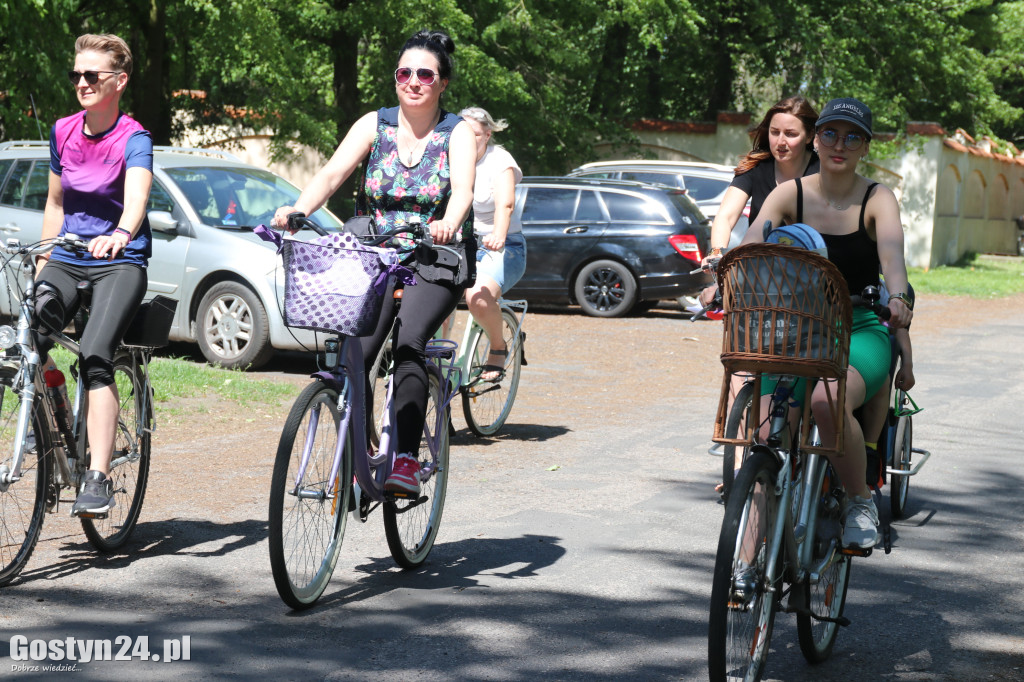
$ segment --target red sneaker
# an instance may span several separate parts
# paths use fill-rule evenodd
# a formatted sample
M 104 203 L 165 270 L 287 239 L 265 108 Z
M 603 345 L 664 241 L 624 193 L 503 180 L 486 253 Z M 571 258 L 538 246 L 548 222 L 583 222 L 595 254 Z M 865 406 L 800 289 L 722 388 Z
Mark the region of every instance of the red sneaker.
M 405 493 L 411 495 L 418 496 L 420 492 L 420 465 L 416 458 L 409 454 L 402 453 L 398 455 L 391 473 L 385 483 L 384 488 L 387 492 Z

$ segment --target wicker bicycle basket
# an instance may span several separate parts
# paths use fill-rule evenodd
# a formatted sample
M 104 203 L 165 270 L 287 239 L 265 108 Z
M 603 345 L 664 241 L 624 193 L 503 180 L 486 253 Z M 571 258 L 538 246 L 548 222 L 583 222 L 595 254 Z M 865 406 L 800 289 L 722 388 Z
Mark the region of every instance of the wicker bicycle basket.
M 804 408 L 800 439 L 804 451 L 826 454 L 842 452 L 846 377 L 852 319 L 852 304 L 845 281 L 836 266 L 821 256 L 803 249 L 773 244 L 753 244 L 738 247 L 723 257 L 716 272 L 725 310 L 722 361 L 725 371 L 715 426 L 715 442 L 750 446 L 761 421 L 759 400 L 754 399 L 743 434 L 725 437 L 725 426 L 736 377 L 753 378 L 756 395 L 760 395 L 763 375 L 789 375 L 836 380 L 825 385 L 830 420 L 837 428 L 835 442 L 826 448 L 812 442 L 810 402 L 812 382 L 804 382 L 804 395 L 795 397 Z
M 807 250 L 774 244 L 750 244 L 732 250 L 721 260 L 717 273 L 725 311 L 722 362 L 729 371 L 761 372 L 835 379 L 845 374 L 848 363 L 852 310 L 850 297 L 844 279 L 836 267 L 825 258 Z

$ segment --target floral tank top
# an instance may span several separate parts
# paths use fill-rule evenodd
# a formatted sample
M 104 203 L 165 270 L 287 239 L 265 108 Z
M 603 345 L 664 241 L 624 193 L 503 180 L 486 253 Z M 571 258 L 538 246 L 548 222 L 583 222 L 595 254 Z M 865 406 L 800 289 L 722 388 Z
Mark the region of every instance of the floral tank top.
M 377 120 L 377 132 L 368 160 L 362 195 L 359 199 L 357 214 L 372 216 L 378 233 L 406 225 L 412 215 L 419 215 L 424 226 L 433 219 L 443 217 L 451 192 L 449 157 L 449 146 L 452 130 L 462 119 L 455 114 L 441 110 L 441 117 L 427 141 L 420 161 L 414 166 L 406 166 L 399 157 L 397 142 L 398 128 L 398 107 L 379 109 Z M 473 216 L 471 210 L 460 231 L 464 240 L 472 236 Z

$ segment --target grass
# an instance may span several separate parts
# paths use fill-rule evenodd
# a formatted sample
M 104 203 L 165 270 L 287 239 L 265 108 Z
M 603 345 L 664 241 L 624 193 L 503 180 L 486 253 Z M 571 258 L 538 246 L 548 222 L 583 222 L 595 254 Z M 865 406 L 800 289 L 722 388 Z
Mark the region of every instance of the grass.
M 983 299 L 999 298 L 1024 293 L 1024 259 L 1016 257 L 968 254 L 955 265 L 941 266 L 927 270 L 920 268 L 908 268 L 909 279 L 916 292 L 923 294 L 932 294 L 969 297 Z
M 290 384 L 255 377 L 238 370 L 226 370 L 186 359 L 157 357 L 151 360 L 149 368 L 157 405 L 181 398 L 185 399 L 215 395 L 218 399 L 230 401 L 242 406 L 258 404 L 279 404 L 295 396 L 298 390 Z M 58 366 L 66 370 L 72 359 L 71 353 L 58 346 L 52 351 Z M 68 383 L 68 391 L 73 395 L 74 381 L 69 372 L 65 371 Z
M 243 405 L 277 403 L 295 396 L 298 390 L 292 385 L 254 377 L 240 370 L 226 370 L 186 359 L 174 358 L 154 358 L 150 364 L 150 377 L 155 389 L 155 398 L 158 403 L 178 398 L 189 398 L 214 393 L 219 397 Z

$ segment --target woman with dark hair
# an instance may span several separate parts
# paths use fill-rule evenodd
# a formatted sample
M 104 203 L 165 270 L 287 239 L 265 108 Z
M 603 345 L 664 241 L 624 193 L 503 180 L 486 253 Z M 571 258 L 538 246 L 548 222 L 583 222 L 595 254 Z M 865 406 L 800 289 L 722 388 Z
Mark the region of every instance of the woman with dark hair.
M 88 389 L 87 429 L 91 458 L 71 514 L 106 515 L 123 486 L 109 477 L 120 403 L 114 379 L 113 356 L 147 289 L 146 269 L 151 252 L 151 235 L 146 210 L 152 179 L 153 148 L 150 134 L 137 122 L 120 110 L 119 104 L 132 72 L 132 55 L 125 41 L 114 35 L 85 34 L 76 39 L 74 69 L 67 72 L 83 110 L 57 121 L 50 134 L 50 182 L 41 235 L 44 241 L 69 232 L 90 240 L 87 253 L 80 254 L 58 248 L 38 258 L 45 262 L 37 279 L 54 287 L 69 314 L 77 309 L 79 281 L 88 281 L 93 285 L 92 314 L 80 338 L 81 376 Z M 47 374 L 59 371 L 49 358 L 46 365 Z M 54 342 L 40 339 L 40 347 L 47 352 Z
M 453 75 L 454 42 L 445 32 L 421 30 L 409 38 L 400 51 L 394 76 L 398 106 L 364 114 L 351 128 L 326 166 L 316 174 L 294 205 L 279 208 L 271 224 L 280 229 L 287 227 L 287 215 L 296 211 L 308 215 L 318 210 L 365 159 L 368 164 L 357 204 L 360 214 L 371 215 L 378 233 L 409 224 L 414 216 L 428 226 L 434 243 L 448 245 L 464 253 L 469 280 L 458 284 L 426 280 L 423 272 L 417 273 L 417 284 L 406 288 L 398 317 L 394 400 L 397 408 L 397 458 L 384 489 L 416 496 L 420 490 L 418 451 L 423 430 L 428 392 L 425 345 L 475 280 L 476 251 L 472 212 L 477 145 L 472 131 L 460 117 L 440 107 L 440 100 Z M 396 315 L 391 289 L 385 294 L 383 309 L 375 332 L 360 341 L 368 364 L 373 362 Z
M 712 226 L 709 254 L 705 260 L 720 257 L 729 244 L 731 232 L 737 223 L 748 200 L 751 202 L 750 217 L 756 216 L 768 194 L 779 184 L 788 180 L 816 173 L 819 167 L 819 161 L 812 144 L 817 113 L 807 100 L 798 95 L 781 100 L 771 107 L 752 133 L 752 150 L 741 159 L 735 170 L 735 177 L 725 194 Z

